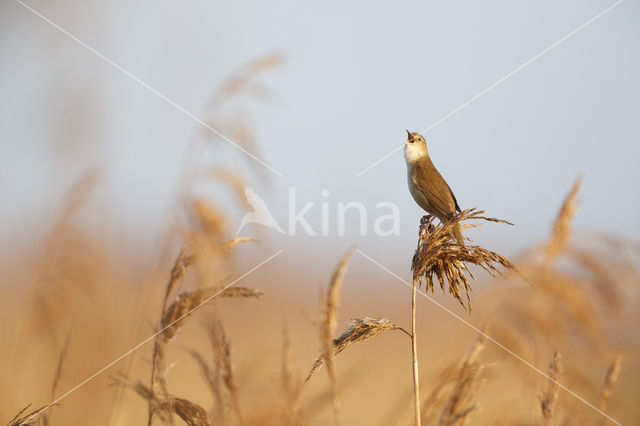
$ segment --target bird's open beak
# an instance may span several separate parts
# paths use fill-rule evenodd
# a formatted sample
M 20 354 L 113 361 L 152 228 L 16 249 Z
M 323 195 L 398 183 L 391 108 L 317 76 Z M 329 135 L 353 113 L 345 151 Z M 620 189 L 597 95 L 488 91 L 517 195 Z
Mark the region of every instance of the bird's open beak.
M 410 132 L 409 131 L 405 129 L 407 133 L 408 137 L 407 143 L 413 143 L 413 139 Z

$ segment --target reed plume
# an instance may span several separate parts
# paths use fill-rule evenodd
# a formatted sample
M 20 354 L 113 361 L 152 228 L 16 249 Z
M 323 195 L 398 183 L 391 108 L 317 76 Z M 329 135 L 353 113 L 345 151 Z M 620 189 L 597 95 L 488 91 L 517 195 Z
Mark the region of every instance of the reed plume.
M 186 254 L 182 248 L 173 265 L 164 295 L 162 312 L 159 327 L 160 333 L 155 337 L 152 361 L 151 384 L 149 390 L 154 398 L 147 398 L 149 411 L 148 422 L 149 426 L 159 409 L 166 409 L 171 412 L 170 405 L 178 399 L 166 397 L 161 405 L 155 405 L 157 394 L 169 395 L 166 379 L 165 345 L 173 339 L 193 311 L 214 297 L 224 298 L 247 297 L 260 298 L 263 294 L 260 290 L 241 287 L 208 287 L 192 290 L 185 290 L 179 291 L 172 303 L 168 304 L 169 296 L 176 288 L 179 282 L 183 280 L 188 268 L 192 262 L 193 256 Z M 230 361 L 225 371 L 227 380 L 225 384 L 229 386 L 233 383 L 230 374 L 231 370 Z M 239 418 L 241 418 L 237 403 L 236 395 L 233 391 L 234 405 Z M 213 338 L 223 338 L 216 332 L 210 331 L 209 336 Z M 228 356 L 230 353 L 223 353 L 220 357 Z M 227 342 L 215 342 L 225 346 Z M 171 416 L 168 416 L 168 421 L 171 422 Z
M 342 414 L 336 370 L 333 358 L 332 343 L 332 337 L 335 332 L 337 311 L 340 301 L 340 291 L 345 273 L 354 248 L 347 251 L 334 271 L 329 284 L 323 310 L 320 331 L 323 348 L 323 355 L 326 362 L 331 388 L 332 404 L 334 412 L 334 417 L 336 425 L 342 425 Z
M 60 353 L 58 360 L 57 367 L 55 371 L 51 389 L 50 398 L 53 401 L 55 397 L 55 393 L 58 386 L 63 373 L 64 366 L 66 361 L 70 340 L 70 336 L 68 336 L 64 346 Z M 49 426 L 51 423 L 51 419 L 53 410 L 49 410 L 49 413 L 43 413 L 41 418 L 44 426 Z
M 292 364 L 293 364 L 292 355 L 291 340 L 288 329 L 285 327 L 283 330 L 283 341 L 281 371 L 282 409 L 283 424 L 286 426 L 301 426 L 304 422 L 304 417 L 302 409 L 302 398 L 303 382 L 297 378 L 293 371 Z
M 189 426 L 214 426 L 206 411 L 199 405 L 191 401 L 168 394 L 160 396 L 149 387 L 139 381 L 134 383 L 129 381 L 126 377 L 112 377 L 113 385 L 123 386 L 132 390 L 148 402 L 151 418 L 149 421 L 150 425 L 156 417 L 167 423 L 172 423 L 171 413 L 175 413 Z
M 195 297 L 188 297 L 188 292 L 180 293 L 176 301 L 167 306 L 170 295 L 185 276 L 188 268 L 191 264 L 192 257 L 185 254 L 184 248 L 181 248 L 171 269 L 170 275 L 165 289 L 161 311 L 160 330 L 164 330 L 154 339 L 152 362 L 151 380 L 149 390 L 151 396 L 146 399 L 148 403 L 148 426 L 151 426 L 154 417 L 162 405 L 156 404 L 158 392 L 164 395 L 169 395 L 166 382 L 165 344 L 174 336 L 180 326 L 179 322 L 197 303 L 193 304 Z M 166 399 L 166 403 L 170 406 L 172 399 Z M 172 418 L 169 414 L 168 421 L 172 424 Z M 168 411 L 172 411 L 169 406 Z
M 32 406 L 29 404 L 22 409 L 9 421 L 8 426 L 29 426 L 34 425 L 38 422 L 38 418 L 43 412 L 43 411 L 50 407 L 50 405 L 46 405 L 25 414 L 25 412 Z
M 52 411 L 45 412 L 50 408 L 59 404 L 51 403 L 43 406 L 26 414 L 23 413 L 30 408 L 31 404 L 29 404 L 18 412 L 8 424 L 8 426 L 25 426 L 34 425 L 42 421 L 43 426 L 47 426 L 51 424 Z M 55 392 L 61 379 L 68 352 L 70 337 L 67 337 L 65 344 L 59 355 L 58 361 L 51 387 L 50 398 L 53 402 L 55 396 Z
M 385 331 L 392 330 L 400 330 L 410 336 L 408 332 L 394 323 L 384 318 L 380 319 L 366 317 L 363 319 L 352 319 L 346 329 L 336 338 L 332 340 L 332 355 L 335 356 L 354 343 L 359 343 L 374 337 Z M 323 351 L 315 360 L 305 382 L 309 380 L 316 370 L 320 368 L 327 359 Z
M 609 401 L 613 392 L 613 388 L 618 378 L 620 372 L 621 366 L 621 357 L 617 356 L 612 362 L 609 367 L 607 371 L 600 395 L 599 409 L 603 412 L 607 411 Z M 601 417 L 601 424 L 605 424 L 605 419 Z
M 223 423 L 223 417 L 225 413 L 223 396 L 219 376 L 218 364 L 214 359 L 213 363 L 208 362 L 202 354 L 195 350 L 189 350 L 188 352 L 200 368 L 200 376 L 208 387 L 214 401 L 215 407 L 212 407 L 209 411 L 209 417 L 214 420 Z
M 469 209 L 461 212 L 451 221 L 433 226 L 430 217 L 426 216 L 421 222 L 417 247 L 412 259 L 411 268 L 413 275 L 411 310 L 412 326 L 411 332 L 412 348 L 412 375 L 414 391 L 414 413 L 416 426 L 420 426 L 421 422 L 420 394 L 416 326 L 416 298 L 417 288 L 424 282 L 427 291 L 433 291 L 434 285 L 434 277 L 436 277 L 443 292 L 446 279 L 449 292 L 471 314 L 470 290 L 472 291 L 469 279 L 476 279 L 467 265 L 476 265 L 480 267 L 493 277 L 503 273 L 497 267 L 502 266 L 515 271 L 520 274 L 517 268 L 506 257 L 477 245 L 462 245 L 452 239 L 458 229 L 465 230 L 479 225 L 475 224 L 463 224 L 463 222 L 481 220 L 498 223 L 512 224 L 504 220 L 483 216 L 484 212 L 473 209 Z M 467 304 L 461 299 L 461 292 L 463 288 L 466 295 Z M 447 421 L 454 421 L 449 416 Z
M 556 351 L 550 364 L 549 363 L 548 374 L 549 377 L 547 387 L 544 392 L 540 397 L 540 406 L 543 419 L 543 424 L 547 425 L 551 424 L 558 395 L 559 386 L 558 385 L 558 381 L 563 372 L 560 353 Z
M 228 394 L 231 401 L 231 406 L 240 422 L 243 423 L 243 419 L 239 403 L 239 397 L 234 375 L 233 366 L 231 355 L 231 346 L 227 338 L 221 323 L 212 318 L 205 324 L 205 329 L 214 354 L 215 377 L 222 382 Z M 219 406 L 222 407 L 221 400 Z
M 261 83 L 258 78 L 265 73 L 281 66 L 284 61 L 283 56 L 276 54 L 261 56 L 250 62 L 233 73 L 210 98 L 205 109 L 205 121 L 209 127 L 202 127 L 202 134 L 206 140 L 225 139 L 221 135 L 225 135 L 243 150 L 259 157 L 260 150 L 255 142 L 255 138 L 250 125 L 249 115 L 236 109 L 229 113 L 229 106 L 233 104 L 240 99 L 246 98 L 268 100 L 274 95 L 267 85 Z M 220 132 L 215 132 L 210 129 L 215 129 Z M 262 172 L 263 167 L 257 170 Z M 244 156 L 245 160 L 249 156 Z
M 453 387 L 445 404 L 439 420 L 439 425 L 444 426 L 460 426 L 466 423 L 470 415 L 478 407 L 474 400 L 481 383 L 480 379 L 485 366 L 479 361 L 479 356 L 485 346 L 484 336 L 481 335 L 477 342 L 472 346 L 466 355 L 459 364 L 453 377 Z
M 553 225 L 551 237 L 547 249 L 547 253 L 546 260 L 548 268 L 555 257 L 565 248 L 571 232 L 571 221 L 578 207 L 577 196 L 582 183 L 582 179 L 579 175 L 575 181 L 559 210 Z
M 261 298 L 264 294 L 261 290 L 250 288 L 233 286 L 228 288 L 213 287 L 209 287 L 193 290 L 184 290 L 179 293 L 171 304 L 164 310 L 160 324 L 160 329 L 163 329 L 162 336 L 165 343 L 173 339 L 193 310 L 215 295 L 216 298 Z
M 412 260 L 411 268 L 414 280 L 418 286 L 424 283 L 427 291 L 434 289 L 434 276 L 438 280 L 440 287 L 444 292 L 445 280 L 448 284 L 448 290 L 459 303 L 471 313 L 470 293 L 472 289 L 468 278 L 475 279 L 468 267 L 469 264 L 478 265 L 493 277 L 503 274 L 497 267 L 501 266 L 519 272 L 515 265 L 505 257 L 497 253 L 476 245 L 470 245 L 462 246 L 451 241 L 452 228 L 466 221 L 481 220 L 512 225 L 509 221 L 482 216 L 484 212 L 473 209 L 468 209 L 457 215 L 455 219 L 445 224 L 441 223 L 430 229 L 424 226 L 420 228 L 418 245 Z M 461 290 L 465 291 L 467 302 L 466 306 L 461 297 Z M 462 230 L 477 226 L 476 224 L 461 225 Z

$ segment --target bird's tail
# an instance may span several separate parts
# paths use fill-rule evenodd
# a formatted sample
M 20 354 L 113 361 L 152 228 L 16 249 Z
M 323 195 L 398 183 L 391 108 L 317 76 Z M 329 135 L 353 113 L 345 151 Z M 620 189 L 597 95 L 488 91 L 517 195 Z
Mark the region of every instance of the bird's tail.
M 461 232 L 460 226 L 457 222 L 453 227 L 452 229 L 452 233 L 454 237 L 461 246 L 465 246 L 464 239 Z

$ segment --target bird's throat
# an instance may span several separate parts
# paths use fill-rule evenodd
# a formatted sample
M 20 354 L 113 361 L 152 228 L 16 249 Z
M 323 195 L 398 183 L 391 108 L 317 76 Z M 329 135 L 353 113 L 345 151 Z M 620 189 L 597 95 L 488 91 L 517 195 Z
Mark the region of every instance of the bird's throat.
M 405 157 L 407 164 L 411 164 L 411 165 L 415 164 L 428 157 L 428 153 L 423 149 L 417 146 L 413 145 L 406 145 L 404 151 Z

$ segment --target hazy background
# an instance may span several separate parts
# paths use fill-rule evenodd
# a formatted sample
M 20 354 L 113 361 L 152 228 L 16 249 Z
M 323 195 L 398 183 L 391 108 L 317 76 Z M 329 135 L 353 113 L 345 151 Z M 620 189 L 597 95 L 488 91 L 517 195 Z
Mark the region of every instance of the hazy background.
M 274 94 L 269 102 L 248 102 L 238 107 L 249 113 L 260 151 L 257 155 L 285 176 L 277 176 L 222 141 L 208 154 L 230 167 L 247 170 L 249 181 L 266 200 L 275 217 L 286 227 L 288 186 L 297 187 L 298 203 L 328 201 L 335 220 L 337 202 L 361 201 L 369 207 L 371 229 L 377 201 L 392 201 L 401 208 L 401 237 L 388 237 L 382 246 L 377 237 L 361 238 L 355 229 L 338 239 L 334 220 L 328 237 L 274 237 L 274 245 L 287 246 L 313 241 L 312 247 L 346 246 L 355 241 L 368 250 L 413 249 L 419 210 L 406 189 L 405 164 L 400 151 L 358 178 L 356 174 L 406 140 L 404 128 L 421 131 L 612 4 L 608 1 L 515 2 L 397 2 L 392 9 L 367 2 L 304 4 L 295 1 L 251 2 L 30 1 L 29 5 L 193 114 L 201 116 L 210 94 L 237 68 L 260 55 L 279 52 L 287 62 L 261 78 Z M 514 229 L 487 226 L 473 235 L 479 240 L 511 254 L 547 233 L 553 215 L 577 174 L 585 176 L 581 207 L 575 226 L 600 229 L 634 237 L 640 236 L 639 143 L 640 55 L 639 4 L 627 0 L 426 134 L 432 156 L 464 208 L 476 206 L 519 225 Z M 103 171 L 96 198 L 109 212 L 108 222 L 137 233 L 137 244 L 151 244 L 168 213 L 187 144 L 200 129 L 196 122 L 17 3 L 9 0 L 0 5 L 1 100 L 0 105 L 0 234 L 15 250 L 44 232 L 45 219 L 76 178 L 92 166 Z M 307 217 L 316 230 L 320 227 L 320 209 L 317 204 Z M 331 192 L 326 200 L 319 194 L 324 188 Z M 230 216 L 239 223 L 242 212 Z

